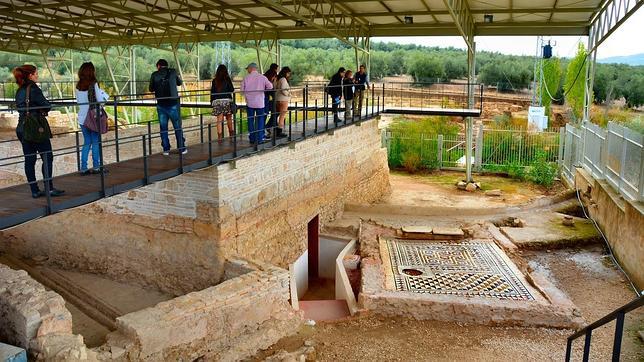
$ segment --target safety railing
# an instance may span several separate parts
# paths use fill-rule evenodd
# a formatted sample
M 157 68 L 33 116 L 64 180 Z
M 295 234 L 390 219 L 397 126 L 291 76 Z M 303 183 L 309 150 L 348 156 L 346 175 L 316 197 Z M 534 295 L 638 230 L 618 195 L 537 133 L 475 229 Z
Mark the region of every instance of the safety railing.
M 610 121 L 606 130 L 592 123 L 584 123 L 578 128 L 567 125 L 565 131 L 565 137 L 564 158 L 562 164 L 562 173 L 570 183 L 574 183 L 575 166 L 582 167 L 590 173 L 593 178 L 600 180 L 604 179 L 622 195 L 626 200 L 644 201 L 644 135 Z
M 477 109 L 482 110 L 484 85 L 476 83 L 450 83 L 414 82 L 413 83 L 403 82 L 386 82 L 381 85 L 384 88 L 385 108 L 398 108 L 423 110 L 438 109 L 453 109 L 457 110 L 468 109 Z
M 571 361 L 573 350 L 573 342 L 578 338 L 584 336 L 584 341 L 582 361 L 586 362 L 589 361 L 591 348 L 592 332 L 598 328 L 603 326 L 613 321 L 616 321 L 613 341 L 611 361 L 618 362 L 620 359 L 622 340 L 626 313 L 644 306 L 644 297 L 640 295 L 638 298 L 619 308 L 609 314 L 579 330 L 567 338 L 565 361 L 567 362 Z
M 100 151 L 98 165 L 94 171 L 98 176 L 86 178 L 87 182 L 94 183 L 92 187 L 83 187 L 89 191 L 71 198 L 65 197 L 59 202 L 51 192 L 56 175 L 51 168 L 43 167 L 43 176 L 29 183 L 44 184 L 45 205 L 38 201 L 25 200 L 23 191 L 21 201 L 30 210 L 18 212 L 13 218 L 0 210 L 1 227 L 6 227 L 35 217 L 47 215 L 69 207 L 76 206 L 153 182 L 218 163 L 233 160 L 248 154 L 300 141 L 312 136 L 346 126 L 378 115 L 383 109 L 382 93 L 374 91 L 371 96 L 365 98 L 365 104 L 361 109 L 348 113 L 344 104 L 333 103 L 324 90 L 313 93 L 311 87 L 290 90 L 300 92 L 302 101 L 290 101 L 284 111 L 279 113 L 275 102 L 264 108 L 251 111 L 246 105 L 240 105 L 231 116 L 232 132 L 225 133 L 227 120 L 218 121 L 213 118 L 210 104 L 191 104 L 187 106 L 198 110 L 208 108 L 206 112 L 201 111 L 192 116 L 190 125 L 177 124 L 187 142 L 188 153 L 184 155 L 182 148 L 163 159 L 161 167 L 156 156 L 160 150 L 157 142 L 161 137 L 158 119 L 137 123 L 137 127 L 122 127 L 118 121 L 120 107 L 129 107 L 128 103 L 137 103 L 145 107 L 157 107 L 154 102 L 140 102 L 149 99 L 149 95 L 133 95 L 126 99 L 118 99 L 105 106 L 113 120 L 110 133 L 100 136 L 97 144 Z M 14 171 L 24 163 L 26 157 L 40 157 L 44 160 L 54 159 L 73 160 L 75 168 L 74 172 L 81 171 L 82 144 L 79 130 L 57 134 L 53 141 L 66 140 L 61 146 L 25 155 L 21 154 L 0 158 L 0 169 L 14 167 Z M 120 162 L 130 162 L 127 166 L 131 177 L 115 176 L 111 165 Z M 13 142 L 13 146 L 18 145 L 19 139 L 1 140 L 0 146 Z M 220 123 L 222 137 L 214 136 L 214 129 Z M 194 97 L 196 92 L 187 95 L 182 93 L 179 98 Z M 280 113 L 284 121 L 281 127 L 278 121 Z M 280 137 L 277 128 L 281 128 L 285 137 Z M 263 127 L 266 119 L 270 120 L 267 128 Z M 208 97 L 212 94 L 208 91 L 201 91 Z M 259 91 L 265 97 L 270 91 Z M 311 94 L 318 94 L 322 97 L 311 98 Z M 53 100 L 54 108 L 62 107 Z M 265 131 L 270 131 L 270 137 L 265 137 Z M 241 99 L 236 93 L 233 99 Z M 32 112 L 39 107 L 30 107 Z M 195 156 L 192 152 L 198 152 L 200 156 Z M 4 201 L 12 198 L 3 196 Z M 97 104 L 88 104 L 93 108 Z

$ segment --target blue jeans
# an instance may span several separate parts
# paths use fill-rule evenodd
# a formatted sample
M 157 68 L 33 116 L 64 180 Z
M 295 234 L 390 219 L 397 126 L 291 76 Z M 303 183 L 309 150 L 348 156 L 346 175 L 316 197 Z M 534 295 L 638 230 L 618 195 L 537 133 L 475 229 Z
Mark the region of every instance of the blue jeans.
M 88 159 L 90 148 L 92 152 L 92 158 L 93 168 L 95 169 L 99 168 L 100 164 L 100 151 L 99 138 L 100 134 L 89 129 L 83 125 L 81 126 L 84 142 L 81 151 L 81 171 L 87 170 Z
M 177 148 L 183 152 L 185 145 L 185 140 L 183 136 L 182 124 L 178 104 L 171 106 L 167 106 L 157 105 L 157 109 L 160 126 L 160 134 L 164 153 L 171 149 L 168 133 L 169 132 L 168 125 L 168 118 L 172 121 L 173 126 L 177 143 Z
M 264 111 L 265 115 L 265 120 L 267 119 L 265 126 L 266 128 L 271 129 L 277 126 L 277 114 L 273 110 L 275 100 L 274 99 L 270 99 L 268 95 L 266 95 L 265 98 L 265 107 Z M 268 116 L 270 113 L 270 117 Z
M 247 110 L 248 124 L 249 138 L 251 143 L 259 143 L 263 141 L 264 137 L 264 130 L 265 112 L 265 108 L 252 108 L 248 107 Z

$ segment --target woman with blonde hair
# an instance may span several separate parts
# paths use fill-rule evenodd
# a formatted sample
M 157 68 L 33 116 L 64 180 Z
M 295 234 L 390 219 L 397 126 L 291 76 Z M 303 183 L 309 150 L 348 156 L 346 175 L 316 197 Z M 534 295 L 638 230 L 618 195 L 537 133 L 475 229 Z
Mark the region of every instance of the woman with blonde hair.
M 290 67 L 283 67 L 279 73 L 277 77 L 276 98 L 277 106 L 276 104 L 277 111 L 279 115 L 278 121 L 278 125 L 276 131 L 276 137 L 281 138 L 286 137 L 283 131 L 285 123 L 285 118 L 288 111 L 288 106 L 291 96 L 289 81 L 292 73 Z
M 234 136 L 233 119 L 233 99 L 234 87 L 226 65 L 220 64 L 217 69 L 211 85 L 211 102 L 213 114 L 216 118 L 216 125 L 219 144 L 223 141 L 223 122 L 225 116 L 229 134 L 230 136 Z
M 21 143 L 25 160 L 25 174 L 30 187 L 33 199 L 46 195 L 39 188 L 35 173 L 35 165 L 39 154 L 42 160 L 42 171 L 44 183 L 48 183 L 50 196 L 61 196 L 65 191 L 54 189 L 53 184 L 53 152 L 50 139 L 52 135 L 45 116 L 51 110 L 51 106 L 36 83 L 38 79 L 38 72 L 36 66 L 26 64 L 13 69 L 12 73 L 19 88 L 16 92 L 15 99 L 19 117 L 16 133 Z M 38 121 L 37 134 L 32 134 L 33 124 L 26 125 L 26 122 L 33 122 Z
M 85 121 L 91 107 L 96 107 L 96 103 L 103 103 L 109 99 L 107 93 L 99 87 L 94 66 L 92 62 L 86 62 L 81 65 L 78 72 L 78 81 L 76 87 L 76 94 L 77 104 L 79 105 L 78 120 L 83 136 L 84 142 L 81 151 L 81 169 L 80 174 L 84 176 L 86 175 L 100 173 L 100 153 L 101 147 L 99 143 L 100 136 L 99 132 L 92 130 L 85 126 Z M 90 149 L 92 152 L 92 160 L 93 168 L 89 170 L 87 165 Z

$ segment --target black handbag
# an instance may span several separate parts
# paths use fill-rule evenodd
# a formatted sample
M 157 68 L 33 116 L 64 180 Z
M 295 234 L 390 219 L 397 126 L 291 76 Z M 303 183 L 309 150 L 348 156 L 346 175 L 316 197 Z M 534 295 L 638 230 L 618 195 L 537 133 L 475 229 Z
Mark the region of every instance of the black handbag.
M 25 141 L 32 143 L 42 143 L 52 138 L 52 133 L 46 117 L 41 111 L 36 111 L 34 115 L 30 111 L 30 96 L 31 84 L 29 84 L 26 89 L 26 111 L 23 126 L 23 137 Z

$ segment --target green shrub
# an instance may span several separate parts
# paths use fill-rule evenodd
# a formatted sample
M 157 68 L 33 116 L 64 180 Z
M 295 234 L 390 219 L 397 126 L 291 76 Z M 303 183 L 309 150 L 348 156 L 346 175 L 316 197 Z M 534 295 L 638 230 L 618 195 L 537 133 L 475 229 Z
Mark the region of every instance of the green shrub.
M 417 120 L 413 120 L 402 117 L 396 117 L 390 128 L 390 136 L 388 148 L 388 154 L 389 166 L 392 168 L 403 167 L 410 172 L 415 172 L 421 169 L 433 170 L 439 167 L 437 136 L 440 134 L 448 136 L 458 134 L 460 127 L 457 123 L 452 122 L 449 117 L 428 117 Z
M 525 171 L 525 167 L 520 163 L 516 161 L 514 161 L 505 166 L 505 168 L 507 173 L 509 177 L 520 180 L 524 180 L 526 178 Z
M 419 170 L 422 165 L 422 162 L 419 154 L 411 152 L 407 152 L 402 155 L 402 162 L 404 169 L 410 173 L 414 173 Z
M 534 162 L 530 166 L 527 174 L 527 178 L 534 183 L 548 187 L 552 186 L 556 177 L 558 172 L 558 168 L 556 164 L 557 163 L 549 162 L 548 163 L 546 154 L 543 152 L 539 152 L 536 157 Z

